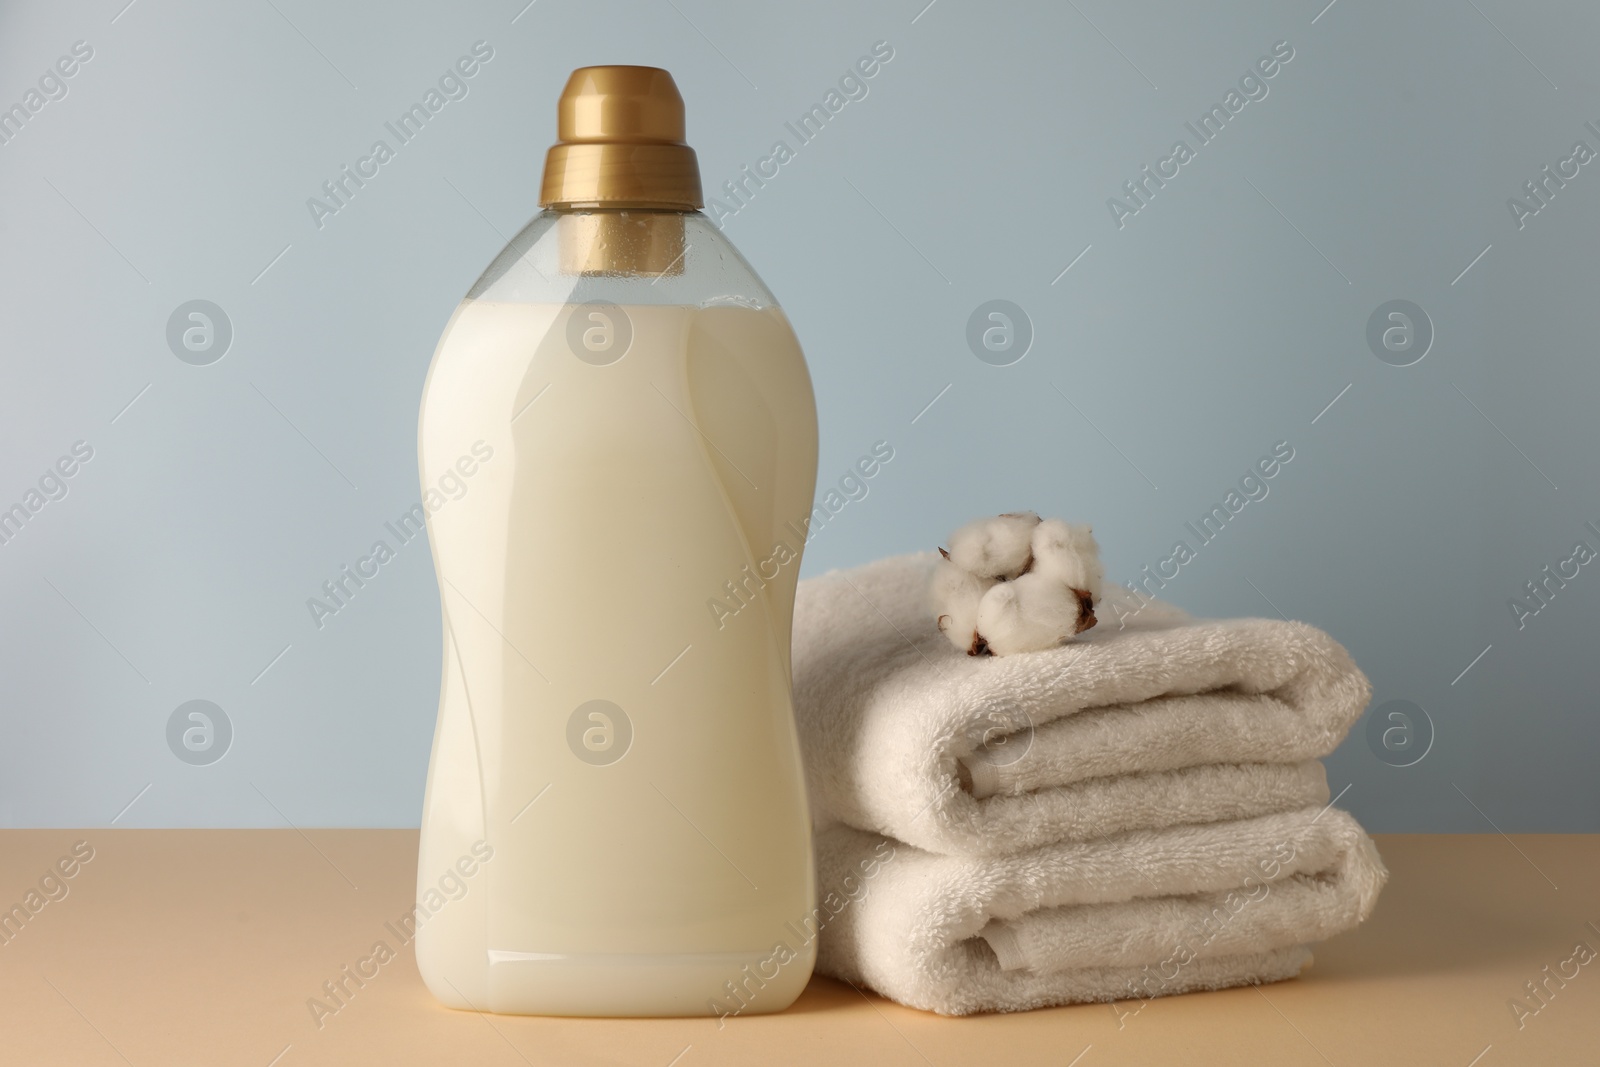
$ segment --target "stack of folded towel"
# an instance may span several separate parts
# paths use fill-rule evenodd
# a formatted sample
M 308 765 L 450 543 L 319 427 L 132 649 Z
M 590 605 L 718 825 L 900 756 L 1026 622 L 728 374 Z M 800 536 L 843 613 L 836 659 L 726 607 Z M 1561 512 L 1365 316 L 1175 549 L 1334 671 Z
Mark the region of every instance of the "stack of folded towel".
M 895 558 L 801 582 L 796 606 L 794 652 L 796 713 L 814 810 L 822 923 L 817 969 L 912 1006 L 948 1014 L 1027 1009 L 1070 1002 L 1124 1000 L 1288 978 L 1310 961 L 1309 946 L 1366 918 L 1387 875 L 1374 847 L 1353 819 L 1332 807 L 1320 758 L 1334 749 L 1367 705 L 1370 686 L 1341 646 L 1309 625 L 1260 619 L 1201 621 L 1108 584 L 1101 625 L 1059 649 L 1006 657 L 974 659 L 951 648 L 924 605 L 932 553 Z

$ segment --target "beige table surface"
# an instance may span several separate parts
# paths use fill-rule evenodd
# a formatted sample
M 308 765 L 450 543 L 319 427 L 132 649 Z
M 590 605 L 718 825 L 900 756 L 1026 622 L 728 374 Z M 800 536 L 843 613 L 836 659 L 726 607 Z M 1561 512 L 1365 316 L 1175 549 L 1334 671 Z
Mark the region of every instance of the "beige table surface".
M 1559 985 L 1552 979 L 1542 1007 L 1523 986 L 1571 959 L 1578 941 L 1600 950 L 1600 836 L 1388 835 L 1377 838 L 1393 878 L 1366 926 L 1327 943 L 1301 978 L 1276 985 L 1156 1000 L 952 1019 L 906 1008 L 818 977 L 793 1008 L 780 1015 L 717 1020 L 596 1020 L 491 1016 L 447 1010 L 430 1000 L 406 948 L 318 1028 L 306 1001 L 381 939 L 398 943 L 384 924 L 409 908 L 414 894 L 415 831 L 160 831 L 98 830 L 0 831 L 0 909 L 17 902 L 81 840 L 94 855 L 0 950 L 0 1064 L 290 1066 L 318 1064 L 630 1065 L 634 1067 L 699 1067 L 706 1064 L 1039 1065 L 1089 1067 L 1118 1064 L 1446 1065 L 1450 1067 L 1600 1063 L 1600 959 Z M 1538 1012 L 1517 1020 L 1508 1003 L 1518 996 Z

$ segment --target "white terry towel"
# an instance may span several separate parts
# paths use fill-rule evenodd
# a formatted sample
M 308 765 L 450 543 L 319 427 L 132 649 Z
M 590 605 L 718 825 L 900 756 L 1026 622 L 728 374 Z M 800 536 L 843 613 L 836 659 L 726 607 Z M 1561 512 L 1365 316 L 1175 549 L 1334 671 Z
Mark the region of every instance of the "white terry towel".
M 837 823 L 882 833 L 933 852 L 995 856 L 1064 839 L 1083 840 L 1127 830 L 1241 818 L 1326 803 L 1328 786 L 1317 758 L 1333 751 L 1368 704 L 1370 685 L 1339 643 L 1307 624 L 1261 619 L 1194 621 L 1170 605 L 1149 601 L 1141 611 L 1129 592 L 1109 583 L 1098 626 L 1057 650 L 985 659 L 963 655 L 939 633 L 922 597 L 933 553 L 893 558 L 800 582 L 795 616 L 794 671 L 796 716 L 818 826 Z
M 1335 808 L 1312 808 L 1245 820 L 1135 832 L 1093 842 L 1060 843 L 997 859 L 936 855 L 875 835 L 838 826 L 817 837 L 818 875 L 823 911 L 817 970 L 825 975 L 867 985 L 904 1004 L 949 1015 L 1019 1010 L 1076 1002 L 1131 1000 L 1294 977 L 1310 959 L 1309 944 L 1355 926 L 1368 916 L 1387 875 L 1373 844 L 1351 817 Z

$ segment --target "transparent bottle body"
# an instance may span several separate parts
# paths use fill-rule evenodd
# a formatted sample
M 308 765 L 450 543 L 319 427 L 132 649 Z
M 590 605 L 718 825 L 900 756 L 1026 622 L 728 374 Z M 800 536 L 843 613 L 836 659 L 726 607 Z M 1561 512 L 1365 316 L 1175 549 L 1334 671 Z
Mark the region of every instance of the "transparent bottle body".
M 444 617 L 443 684 L 424 809 L 418 876 L 417 960 L 433 993 L 452 1007 L 545 1014 L 670 1015 L 781 1010 L 801 991 L 812 968 L 816 922 L 809 819 L 790 699 L 789 626 L 816 466 L 816 413 L 803 357 L 780 307 L 730 244 L 698 213 L 546 211 L 511 241 L 451 316 L 429 370 L 419 422 L 419 468 Z

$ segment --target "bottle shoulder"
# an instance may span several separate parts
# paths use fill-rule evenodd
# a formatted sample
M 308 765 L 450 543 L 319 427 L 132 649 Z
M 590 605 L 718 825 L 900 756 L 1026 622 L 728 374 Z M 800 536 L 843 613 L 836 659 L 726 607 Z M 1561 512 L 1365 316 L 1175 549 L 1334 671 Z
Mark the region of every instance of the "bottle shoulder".
M 777 300 L 737 249 L 710 220 L 700 213 L 628 210 L 542 212 L 511 240 L 467 293 L 467 300 L 494 303 L 539 304 L 573 304 L 592 303 L 643 306 L 677 305 L 691 307 L 737 306 L 760 310 L 778 307 Z

